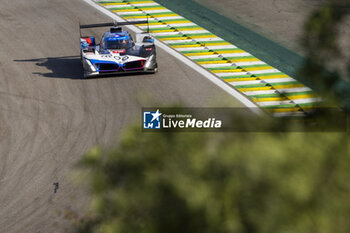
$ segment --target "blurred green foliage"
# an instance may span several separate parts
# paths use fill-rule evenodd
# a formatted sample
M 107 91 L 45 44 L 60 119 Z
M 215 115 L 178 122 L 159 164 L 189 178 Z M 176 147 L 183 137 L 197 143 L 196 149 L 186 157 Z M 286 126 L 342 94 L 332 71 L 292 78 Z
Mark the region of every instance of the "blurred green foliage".
M 299 133 L 287 134 L 270 134 L 266 133 L 254 134 L 157 133 L 142 133 L 137 126 L 127 132 L 118 149 L 106 152 L 100 148 L 95 148 L 85 155 L 79 166 L 87 172 L 85 180 L 92 194 L 90 218 L 78 225 L 78 232 L 91 233 L 179 233 L 255 233 L 288 232 L 299 233 L 312 232 L 325 233 L 334 232 L 341 233 L 350 232 L 350 172 L 349 137 L 343 134 L 303 134 Z
M 328 3 L 313 12 L 309 19 L 304 26 L 304 32 L 302 40 L 303 47 L 306 54 L 306 58 L 298 75 L 298 79 L 302 81 L 320 94 L 329 105 L 334 106 L 341 105 L 349 114 L 350 110 L 350 81 L 349 77 L 350 65 L 350 61 L 345 60 L 348 54 L 339 48 L 339 29 L 342 25 L 342 22 L 346 15 L 344 8 L 340 7 L 333 3 Z M 344 70 L 343 65 L 348 64 L 348 68 Z

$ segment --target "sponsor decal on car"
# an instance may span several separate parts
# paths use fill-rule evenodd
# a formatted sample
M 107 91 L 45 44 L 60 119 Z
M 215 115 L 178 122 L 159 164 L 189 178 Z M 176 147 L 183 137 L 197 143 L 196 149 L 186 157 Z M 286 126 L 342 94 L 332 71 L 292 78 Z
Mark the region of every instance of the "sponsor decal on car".
M 116 53 L 121 54 L 119 53 L 124 53 L 127 51 L 125 49 L 121 49 L 119 50 L 113 50 L 112 53 Z

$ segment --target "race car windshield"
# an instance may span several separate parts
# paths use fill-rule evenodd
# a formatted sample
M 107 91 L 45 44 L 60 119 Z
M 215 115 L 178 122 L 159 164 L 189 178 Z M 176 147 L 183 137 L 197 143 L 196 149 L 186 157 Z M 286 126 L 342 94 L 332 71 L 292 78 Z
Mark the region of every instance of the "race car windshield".
M 104 43 L 104 48 L 107 49 L 127 49 L 132 47 L 132 41 L 129 39 L 125 40 L 105 40 Z

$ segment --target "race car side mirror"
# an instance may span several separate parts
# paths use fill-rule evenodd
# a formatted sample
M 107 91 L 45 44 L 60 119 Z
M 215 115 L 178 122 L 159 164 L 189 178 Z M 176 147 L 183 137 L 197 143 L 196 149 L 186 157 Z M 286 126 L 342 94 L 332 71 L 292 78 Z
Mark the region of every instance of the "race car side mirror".
M 154 39 L 148 36 L 146 36 L 143 38 L 143 42 L 154 43 Z

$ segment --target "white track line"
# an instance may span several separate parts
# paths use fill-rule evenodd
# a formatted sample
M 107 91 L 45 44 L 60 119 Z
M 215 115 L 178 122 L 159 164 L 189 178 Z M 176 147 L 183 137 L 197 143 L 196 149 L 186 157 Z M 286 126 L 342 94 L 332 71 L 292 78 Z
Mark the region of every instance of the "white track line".
M 247 75 L 250 73 L 246 72 L 232 72 L 228 73 L 216 73 L 216 75 L 218 75 L 219 77 L 234 76 L 243 75 Z
M 199 26 L 193 23 L 177 23 L 173 24 L 169 23 L 170 24 L 162 25 L 150 25 L 149 28 L 168 28 L 175 27 L 190 26 Z M 146 25 L 144 26 L 138 26 L 141 28 L 146 29 L 149 27 Z
M 245 95 L 250 96 L 255 95 L 270 94 L 277 94 L 279 93 L 275 90 L 260 90 L 258 91 L 249 91 L 245 92 L 244 91 Z
M 134 4 L 130 5 L 132 4 L 116 5 L 110 5 L 104 6 L 107 8 L 120 8 L 132 6 L 141 6 L 139 7 L 148 6 L 160 6 L 159 4 L 155 3 L 146 3 L 142 4 Z
M 203 64 L 202 66 L 206 68 L 213 68 L 222 67 L 226 67 L 237 66 L 236 64 L 238 63 L 223 63 L 221 64 Z
M 261 107 L 268 106 L 280 105 L 287 104 L 296 104 L 291 100 L 288 100 L 284 101 L 271 101 L 261 102 L 257 102 L 259 106 L 263 106 Z
M 295 82 L 296 80 L 290 77 L 281 78 L 269 79 L 265 79 L 262 77 L 260 77 L 260 79 L 265 80 L 266 83 L 277 83 L 281 82 L 279 83 L 288 82 L 293 82 L 293 81 Z
M 160 18 L 163 19 L 179 19 L 183 20 L 185 19 L 181 16 L 176 16 L 160 17 L 156 18 L 158 17 L 154 17 L 150 16 L 149 15 L 148 20 L 150 24 L 154 23 L 158 23 L 159 19 Z M 137 21 L 145 19 L 147 19 L 147 16 L 140 16 L 140 18 L 134 18 L 137 16 L 127 16 L 125 17 L 130 17 L 130 18 L 126 20 L 133 22 L 131 21 Z
M 204 30 L 184 30 L 178 29 L 178 31 L 170 32 L 163 32 L 151 33 L 155 36 L 164 36 L 173 35 L 177 35 L 181 36 L 185 34 L 198 34 L 209 33 L 208 31 Z
M 276 73 L 280 72 L 279 70 L 275 69 L 270 69 L 266 70 L 263 70 L 249 71 L 250 74 L 257 74 L 272 73 Z
M 223 53 L 222 54 L 208 55 L 189 56 L 187 56 L 191 59 L 201 59 L 210 58 L 227 57 L 242 57 L 251 56 L 251 54 L 247 53 L 230 53 L 232 54 L 225 53 L 227 54 Z
M 168 13 L 172 11 L 169 10 L 150 10 L 140 11 L 142 10 L 138 11 L 124 11 L 118 12 L 116 9 L 115 12 L 120 15 L 136 14 L 154 13 Z
M 267 64 L 261 61 L 255 61 L 253 62 L 240 62 L 230 63 L 214 64 L 206 64 L 202 65 L 203 67 L 208 68 L 225 67 L 236 66 L 253 65 L 258 65 Z
M 263 114 L 264 112 L 259 108 L 258 108 L 256 104 L 246 96 L 237 90 L 232 88 L 229 84 L 217 77 L 209 71 L 197 64 L 192 62 L 192 61 L 176 51 L 169 47 L 165 44 L 156 39 L 155 42 L 156 45 L 188 66 L 193 68 L 195 70 L 200 73 L 210 81 L 215 84 L 221 88 L 229 94 L 238 100 L 244 105 L 249 108 L 252 108 L 252 111 L 257 114 Z M 125 20 L 97 3 L 91 0 L 83 0 L 88 4 L 96 9 L 101 12 L 113 19 L 120 22 L 125 22 Z M 135 32 L 139 33 L 143 32 L 143 30 L 133 25 L 131 25 L 126 27 Z
M 232 48 L 238 48 L 232 45 L 214 45 L 212 46 L 208 46 L 192 47 L 179 47 L 175 49 L 178 51 L 192 51 L 197 50 L 214 49 L 223 49 L 230 48 L 234 49 Z
M 313 91 L 308 87 L 299 87 L 295 88 L 286 88 L 276 89 L 281 93 L 289 93 L 300 92 Z
M 296 103 L 298 104 L 307 103 L 317 103 L 322 101 L 322 98 L 309 98 L 305 99 L 296 99 L 292 101 Z
M 287 88 L 271 90 L 252 91 L 243 92 L 245 93 L 245 95 L 249 96 L 253 95 L 270 94 L 287 93 L 293 93 L 302 92 L 311 91 L 311 89 L 307 87 L 300 87 L 296 88 Z
M 173 43 L 177 43 L 182 42 L 180 43 L 191 42 L 201 42 L 205 43 L 206 42 L 210 42 L 214 41 L 218 43 L 220 42 L 221 44 L 221 42 L 224 43 L 222 42 L 228 43 L 221 38 L 217 37 L 207 37 L 209 38 L 204 38 L 188 39 L 179 41 L 177 40 L 167 40 L 163 42 L 167 44 Z M 228 46 L 234 46 L 232 45 L 225 45 Z M 187 47 L 190 48 L 192 47 Z M 234 48 L 236 48 L 235 46 Z
M 243 81 L 229 82 L 230 84 L 234 86 L 245 85 L 257 84 L 266 83 L 261 80 L 251 80 L 249 81 Z
M 236 85 L 246 85 L 262 83 L 278 83 L 289 82 L 296 81 L 295 79 L 286 77 L 287 78 L 280 78 L 272 79 L 268 79 L 268 81 L 265 80 L 267 79 L 262 79 L 262 78 L 254 80 L 242 81 L 235 81 L 229 82 L 230 84 L 235 86 Z
M 258 102 L 258 105 L 261 106 L 271 106 L 275 105 L 290 104 L 295 104 L 312 103 L 317 103 L 322 101 L 322 99 L 320 98 L 307 98 L 303 99 L 288 100 L 282 101 L 270 101 Z
M 152 17 L 148 17 L 148 19 L 150 22 L 153 21 L 168 20 L 177 19 L 186 20 L 181 16 L 173 16 L 163 17 L 159 17 L 153 16 L 155 17 L 150 16 Z M 140 16 L 140 18 L 137 18 L 131 16 L 129 16 L 133 18 L 129 18 L 128 21 L 136 21 L 143 20 L 147 19 L 147 16 Z M 125 21 L 124 19 L 116 15 L 116 16 Z M 90 0 L 83 0 L 86 1 L 92 1 Z M 112 11 L 111 13 L 113 13 Z

